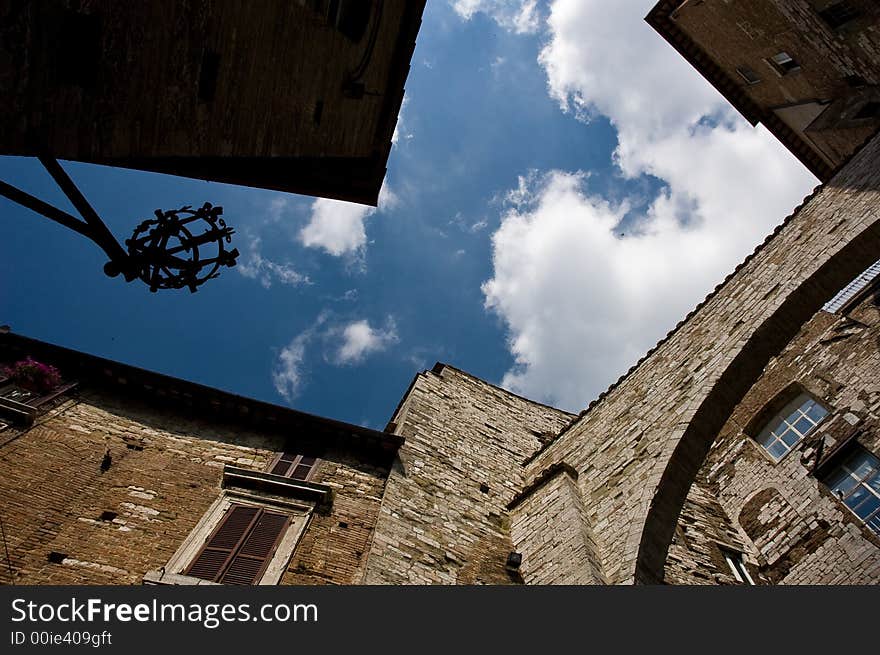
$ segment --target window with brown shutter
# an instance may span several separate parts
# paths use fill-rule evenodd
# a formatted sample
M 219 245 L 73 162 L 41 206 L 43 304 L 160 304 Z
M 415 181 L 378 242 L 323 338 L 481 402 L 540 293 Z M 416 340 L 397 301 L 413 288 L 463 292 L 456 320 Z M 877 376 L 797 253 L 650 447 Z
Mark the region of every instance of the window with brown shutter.
M 314 457 L 300 455 L 293 453 L 283 452 L 270 467 L 269 472 L 273 474 L 291 478 L 297 480 L 306 481 L 312 476 L 318 460 Z
M 232 504 L 201 550 L 186 571 L 186 575 L 225 584 L 252 585 L 259 581 L 290 521 L 289 516 L 261 508 L 245 505 Z

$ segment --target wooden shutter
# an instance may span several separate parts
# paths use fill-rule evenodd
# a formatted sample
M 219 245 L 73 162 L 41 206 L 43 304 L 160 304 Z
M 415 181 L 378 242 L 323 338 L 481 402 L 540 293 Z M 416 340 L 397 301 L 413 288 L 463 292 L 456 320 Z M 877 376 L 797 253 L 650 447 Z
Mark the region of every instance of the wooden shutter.
M 306 480 L 309 476 L 317 460 L 313 457 L 301 456 L 295 466 L 289 474 L 289 477 L 299 480 Z
M 267 566 L 290 520 L 288 516 L 262 510 L 254 526 L 234 555 L 228 567 L 219 580 L 225 584 L 246 585 L 256 584 Z
M 294 453 L 283 452 L 270 469 L 270 473 L 298 480 L 307 480 L 310 476 L 317 463 L 317 458 L 308 456 L 298 455 Z
M 286 476 L 289 470 L 296 460 L 298 455 L 285 452 L 283 452 L 270 471 L 270 473 L 278 475 Z
M 186 572 L 187 575 L 213 581 L 217 581 L 225 569 L 227 564 L 246 536 L 257 519 L 261 508 L 241 505 L 231 505 L 224 517 Z
M 248 585 L 255 584 L 261 577 L 273 555 L 281 538 L 290 522 L 290 516 L 250 506 L 232 504 L 222 520 L 188 569 L 186 575 L 226 584 Z

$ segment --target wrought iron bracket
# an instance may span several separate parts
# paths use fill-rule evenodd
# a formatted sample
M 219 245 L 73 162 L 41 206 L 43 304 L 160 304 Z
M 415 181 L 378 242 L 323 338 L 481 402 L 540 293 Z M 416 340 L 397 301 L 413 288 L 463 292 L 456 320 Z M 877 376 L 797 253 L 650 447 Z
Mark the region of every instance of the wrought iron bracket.
M 151 290 L 188 288 L 194 293 L 202 283 L 219 276 L 218 269 L 222 266 L 233 267 L 239 254 L 237 249 L 227 250 L 224 244 L 230 243 L 234 230 L 221 218 L 222 208 L 207 203 L 194 211 L 189 205 L 176 210 L 155 210 L 156 218 L 143 221 L 135 229 L 132 237 L 125 242 L 128 251 L 122 247 L 55 158 L 40 156 L 39 160 L 82 217 L 78 218 L 0 180 L 0 195 L 92 240 L 105 252 L 110 259 L 104 266 L 104 272 L 112 277 L 122 274 L 126 281 L 139 279 L 148 285 Z M 211 257 L 203 257 L 200 251 L 214 244 L 217 252 Z M 197 220 L 208 225 L 200 234 L 194 229 Z

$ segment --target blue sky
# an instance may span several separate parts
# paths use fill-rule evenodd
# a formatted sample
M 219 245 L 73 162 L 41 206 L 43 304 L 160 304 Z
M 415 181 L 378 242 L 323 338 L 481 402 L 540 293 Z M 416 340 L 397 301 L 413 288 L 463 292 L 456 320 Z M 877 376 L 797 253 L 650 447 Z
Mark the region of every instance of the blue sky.
M 149 292 L 145 286 L 103 276 L 104 255 L 90 241 L 1 199 L 3 238 L 0 242 L 0 318 L 15 332 L 249 396 L 381 429 L 414 375 L 439 359 L 533 398 L 574 410 L 584 407 L 684 315 L 808 193 L 815 180 L 763 130 L 751 128 L 641 20 L 652 2 L 581 0 L 437 0 L 428 4 L 416 49 L 382 199 L 377 210 L 325 200 L 69 162 L 64 167 L 121 241 L 152 211 L 208 201 L 223 206 L 242 257 L 198 292 Z M 0 178 L 64 208 L 66 202 L 36 160 L 0 157 Z

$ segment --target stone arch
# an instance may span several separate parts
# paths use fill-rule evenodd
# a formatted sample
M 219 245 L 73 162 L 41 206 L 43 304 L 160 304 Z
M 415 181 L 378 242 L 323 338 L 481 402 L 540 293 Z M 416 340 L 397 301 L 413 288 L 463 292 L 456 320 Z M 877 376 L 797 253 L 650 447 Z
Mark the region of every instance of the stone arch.
M 634 529 L 640 531 L 633 580 L 638 583 L 662 583 L 664 564 L 679 514 L 691 485 L 704 461 L 716 436 L 741 400 L 762 374 L 769 361 L 783 350 L 807 321 L 841 288 L 872 264 L 880 254 L 880 210 L 868 208 L 861 216 L 857 213 L 858 199 L 851 197 L 843 201 L 853 214 L 850 218 L 864 229 L 836 249 L 826 244 L 823 252 L 816 252 L 816 260 L 827 257 L 810 275 L 794 288 L 779 288 L 778 293 L 787 295 L 777 306 L 751 333 L 723 370 L 718 372 L 714 382 L 689 420 L 680 438 L 667 443 L 658 459 L 658 466 L 663 468 L 659 483 L 648 488 L 642 504 L 648 508 L 643 523 L 635 522 Z M 876 187 L 861 188 L 869 192 L 868 203 L 877 201 Z M 855 195 L 854 190 L 837 188 L 829 193 Z M 836 214 L 824 217 L 831 221 L 841 218 Z M 871 163 L 876 166 L 876 155 Z
M 773 503 L 787 511 L 795 511 L 783 493 L 773 484 L 753 492 L 742 505 L 736 519 L 736 523 L 759 550 L 763 542 L 763 537 L 775 528 L 781 512 L 777 509 L 775 517 L 768 522 L 761 520 L 761 510 Z

